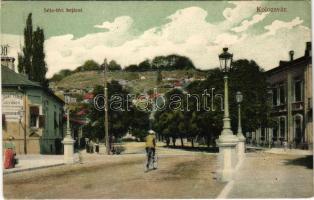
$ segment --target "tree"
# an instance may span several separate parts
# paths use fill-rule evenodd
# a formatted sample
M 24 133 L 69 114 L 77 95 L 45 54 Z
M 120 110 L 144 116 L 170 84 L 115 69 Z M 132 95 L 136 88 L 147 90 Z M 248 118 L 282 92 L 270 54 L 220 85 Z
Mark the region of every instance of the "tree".
M 109 62 L 109 66 L 108 64 L 109 71 L 118 71 L 122 69 L 121 67 L 116 61 L 112 60 Z
M 109 137 L 114 136 L 117 138 L 121 138 L 127 131 L 129 129 L 131 120 L 130 113 L 125 110 L 127 104 L 131 104 L 127 100 L 127 91 L 116 81 L 111 81 L 108 85 L 108 97 L 109 103 L 108 101 L 109 110 L 108 108 L 109 120 Z M 91 129 L 90 128 L 92 138 L 97 138 L 100 140 L 104 139 L 104 111 L 96 109 L 95 105 L 91 103 L 90 108 L 91 112 L 89 116 L 91 121 L 90 125 Z M 113 107 L 115 95 L 118 95 L 122 98 L 121 103 L 124 105 L 119 109 L 112 109 Z M 102 86 L 97 85 L 94 89 L 94 95 L 102 95 L 104 91 Z M 99 99 L 98 105 L 104 105 L 104 99 Z
M 25 69 L 24 66 L 25 66 L 23 62 L 24 61 L 23 54 L 22 53 L 18 53 L 18 66 L 17 66 L 19 74 L 20 73 L 25 73 Z
M 26 22 L 26 26 L 24 29 L 24 46 L 22 49 L 22 53 L 18 53 L 18 70 L 20 73 L 24 73 L 28 75 L 30 80 L 38 82 L 42 85 L 46 87 L 48 86 L 48 82 L 45 76 L 47 71 L 45 60 L 44 45 L 44 30 L 38 27 L 35 32 L 33 32 L 32 17 L 32 13 L 30 13 L 27 18 Z
M 85 61 L 83 65 L 75 69 L 74 72 L 79 72 L 88 71 L 99 70 L 100 68 L 99 64 L 96 61 L 92 60 L 89 60 Z
M 27 74 L 28 74 L 30 79 L 32 80 L 33 76 L 32 71 L 33 70 L 32 67 L 31 63 L 32 59 L 32 54 L 33 32 L 32 17 L 32 13 L 30 13 L 27 18 L 26 22 L 26 26 L 24 29 L 24 38 L 23 57 L 23 63 L 24 67 L 23 71 Z
M 54 74 L 50 80 L 50 81 L 54 81 L 56 82 L 60 81 L 64 78 L 72 74 L 73 72 L 71 70 L 67 69 L 62 69 L 64 70 L 60 70 L 58 73 Z
M 33 34 L 33 39 L 32 58 L 32 70 L 31 72 L 33 80 L 38 82 L 47 87 L 48 85 L 48 83 L 45 76 L 47 72 L 47 69 L 45 61 L 44 44 L 44 33 L 42 28 L 37 27 L 36 31 Z
M 151 70 L 152 67 L 151 66 L 150 60 L 146 59 L 146 60 L 142 62 L 138 65 L 138 69 L 141 71 L 147 71 Z
M 138 66 L 133 64 L 134 65 L 130 65 L 126 67 L 125 67 L 124 71 L 133 72 L 139 71 L 138 70 Z
M 144 111 L 138 108 L 134 105 L 133 106 L 129 114 L 130 118 L 131 116 L 132 118 L 130 121 L 130 128 L 132 135 L 138 138 L 142 141 L 144 141 L 144 139 L 148 132 L 149 126 L 149 115 L 150 113 L 146 111 Z

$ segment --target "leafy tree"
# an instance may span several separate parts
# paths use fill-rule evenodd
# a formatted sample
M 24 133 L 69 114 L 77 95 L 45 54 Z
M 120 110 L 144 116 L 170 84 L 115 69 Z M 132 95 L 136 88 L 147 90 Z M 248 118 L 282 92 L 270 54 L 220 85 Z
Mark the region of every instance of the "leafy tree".
M 32 17 L 32 13 L 30 13 L 27 18 L 26 22 L 26 26 L 24 29 L 24 38 L 23 57 L 23 61 L 24 67 L 23 71 L 27 74 L 28 74 L 31 80 L 32 80 L 33 76 L 32 71 L 31 60 L 32 62 L 32 54 L 33 32 Z
M 56 82 L 60 81 L 64 78 L 72 74 L 73 72 L 71 70 L 67 69 L 64 69 L 58 72 L 59 73 L 54 74 L 50 80 L 50 81 L 54 81 Z
M 20 73 L 25 73 L 25 71 L 23 70 L 25 70 L 24 66 L 25 66 L 23 62 L 24 62 L 23 55 L 22 53 L 18 53 L 18 66 L 17 66 L 19 74 Z
M 133 106 L 129 114 L 132 118 L 132 120 L 130 120 L 130 129 L 132 133 L 132 135 L 138 138 L 142 141 L 144 141 L 144 139 L 148 132 L 149 126 L 149 115 L 150 113 L 137 108 L 136 106 Z
M 146 59 L 146 60 L 142 62 L 138 65 L 138 69 L 141 71 L 147 71 L 151 70 L 152 67 L 151 66 L 150 60 Z
M 43 85 L 47 87 L 48 85 L 48 83 L 45 77 L 46 73 L 47 73 L 47 69 L 45 61 L 44 44 L 44 39 L 45 41 L 43 29 L 37 27 L 36 31 L 33 34 L 33 44 L 32 55 L 33 55 L 32 59 L 32 63 L 33 73 L 32 71 L 33 76 L 33 80 L 39 82 Z
M 86 61 L 85 61 L 83 65 L 74 70 L 74 72 L 79 72 L 88 71 L 99 70 L 100 68 L 99 64 L 93 60 L 88 60 Z
M 24 46 L 21 53 L 18 54 L 18 71 L 21 73 L 25 73 L 29 75 L 29 79 L 40 83 L 44 86 L 48 87 L 48 82 L 45 76 L 47 71 L 45 60 L 44 45 L 44 30 L 38 27 L 35 32 L 33 32 L 32 17 L 32 13 L 30 13 L 27 18 L 26 22 L 26 26 L 24 29 Z
M 108 64 L 109 71 L 118 71 L 122 69 L 121 67 L 116 61 L 112 60 L 109 62 L 109 66 Z
M 130 65 L 126 67 L 125 67 L 124 71 L 133 72 L 139 71 L 138 68 L 138 66 L 133 64 L 134 65 Z
M 212 96 L 207 96 L 207 103 L 203 99 L 199 102 L 193 101 L 185 96 L 181 91 L 175 89 L 165 94 L 166 104 L 166 109 L 156 112 L 155 130 L 167 138 L 182 138 L 189 138 L 194 147 L 194 138 L 198 136 L 206 138 L 207 145 L 214 144 L 215 139 L 220 135 L 223 125 L 223 112 L 221 109 L 223 105 L 223 96 L 217 97 L 213 97 L 213 105 L 211 102 Z M 270 126 L 272 121 L 267 116 L 270 110 L 267 99 L 267 85 L 265 73 L 254 61 L 242 60 L 238 60 L 233 63 L 233 68 L 229 74 L 229 104 L 231 123 L 233 132 L 236 133 L 237 127 L 237 104 L 235 100 L 235 95 L 237 91 L 241 91 L 243 95 L 242 110 L 242 116 L 243 132 L 252 131 L 261 126 Z M 207 95 L 211 95 L 211 89 L 214 88 L 214 94 L 224 94 L 224 86 L 223 81 L 224 73 L 218 69 L 213 69 L 208 71 L 208 78 L 204 81 L 196 81 L 191 83 L 186 89 L 189 94 L 197 95 L 201 99 L 205 91 L 207 91 Z M 173 110 L 169 109 L 170 96 L 174 94 L 181 95 L 183 100 L 182 103 L 190 109 L 186 109 L 180 110 Z
M 147 134 L 149 126 L 149 112 L 143 111 L 139 109 L 128 100 L 127 96 L 128 92 L 116 81 L 111 81 L 108 85 L 108 95 L 109 99 L 108 104 L 109 108 L 108 112 L 109 116 L 109 132 L 110 136 L 114 136 L 117 138 L 121 138 L 129 129 L 133 135 L 143 140 Z M 104 110 L 97 110 L 94 105 L 90 105 L 91 112 L 89 116 L 91 121 L 88 126 L 91 137 L 96 139 L 103 140 L 104 138 Z M 119 110 L 115 109 L 114 102 L 114 95 L 118 95 L 122 98 L 120 102 L 124 105 Z M 94 89 L 94 95 L 103 94 L 103 86 L 96 86 Z M 100 98 L 99 105 L 103 105 L 104 101 Z M 126 109 L 129 108 L 129 110 Z

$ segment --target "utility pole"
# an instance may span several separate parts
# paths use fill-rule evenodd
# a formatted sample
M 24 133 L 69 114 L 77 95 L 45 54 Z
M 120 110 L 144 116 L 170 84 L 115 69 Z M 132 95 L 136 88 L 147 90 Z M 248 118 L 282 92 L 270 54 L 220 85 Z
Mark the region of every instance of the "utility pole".
M 102 65 L 104 72 L 104 108 L 105 116 L 104 121 L 105 135 L 105 139 L 106 151 L 107 155 L 110 155 L 110 149 L 109 134 L 108 111 L 108 96 L 107 79 L 107 69 L 108 65 L 107 63 L 107 59 L 105 59 L 103 65 Z

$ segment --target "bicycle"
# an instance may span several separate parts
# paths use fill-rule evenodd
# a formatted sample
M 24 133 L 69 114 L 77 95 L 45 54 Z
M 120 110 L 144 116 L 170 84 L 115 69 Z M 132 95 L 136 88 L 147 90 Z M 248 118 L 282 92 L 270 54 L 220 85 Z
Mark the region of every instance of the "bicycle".
M 158 158 L 155 150 L 155 153 L 154 153 L 152 149 L 148 149 L 147 156 L 147 163 L 145 163 L 145 170 L 146 172 L 151 169 L 155 170 L 156 168 L 157 170 L 158 164 Z

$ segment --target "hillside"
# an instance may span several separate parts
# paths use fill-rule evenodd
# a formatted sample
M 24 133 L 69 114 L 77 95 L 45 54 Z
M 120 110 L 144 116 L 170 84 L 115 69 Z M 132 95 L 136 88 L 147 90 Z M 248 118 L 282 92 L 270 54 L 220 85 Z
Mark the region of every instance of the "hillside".
M 115 80 L 119 81 L 129 88 L 135 93 L 140 93 L 156 87 L 156 81 L 157 73 L 156 71 L 138 72 L 114 71 L 112 72 L 108 72 L 108 81 Z M 75 88 L 79 89 L 83 89 L 88 87 L 92 87 L 96 85 L 103 85 L 103 74 L 99 72 L 95 71 L 87 71 L 85 72 L 78 72 L 68 76 L 58 82 L 52 82 L 53 88 L 71 89 Z M 163 88 L 162 86 L 174 80 L 181 80 L 191 78 L 198 79 L 202 79 L 206 77 L 206 72 L 202 72 L 194 70 L 176 70 L 172 71 L 162 71 L 161 73 L 163 78 L 158 90 L 160 92 L 164 92 L 170 89 L 168 88 Z

